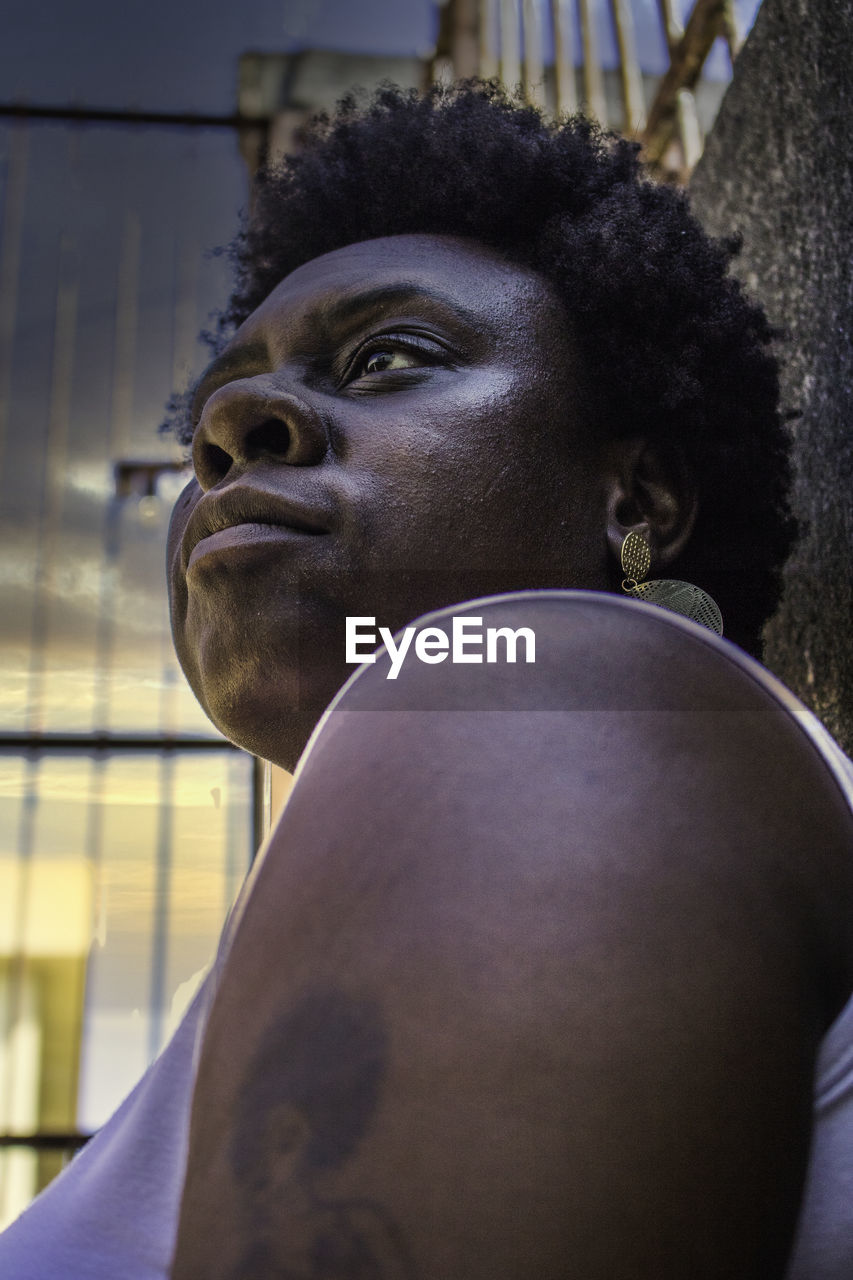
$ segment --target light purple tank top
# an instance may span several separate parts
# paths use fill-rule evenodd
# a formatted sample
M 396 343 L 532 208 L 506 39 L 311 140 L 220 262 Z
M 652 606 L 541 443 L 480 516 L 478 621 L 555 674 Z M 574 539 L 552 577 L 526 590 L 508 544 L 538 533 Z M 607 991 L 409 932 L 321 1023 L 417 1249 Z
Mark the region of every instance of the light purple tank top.
M 216 979 L 212 973 L 202 986 L 170 1043 L 112 1118 L 63 1173 L 0 1238 L 0 1278 L 10 1280 L 168 1280 L 187 1151 L 190 1106 L 197 1046 Z M 853 996 L 823 1039 L 816 1069 L 812 1147 L 800 1221 L 786 1280 L 850 1280 L 853 1275 Z M 731 658 L 783 705 L 817 748 L 853 811 L 853 766 L 819 722 L 779 681 L 740 651 L 705 632 L 705 643 L 719 644 Z M 226 926 L 216 967 L 222 964 L 230 931 Z M 693 627 L 673 617 L 675 625 Z

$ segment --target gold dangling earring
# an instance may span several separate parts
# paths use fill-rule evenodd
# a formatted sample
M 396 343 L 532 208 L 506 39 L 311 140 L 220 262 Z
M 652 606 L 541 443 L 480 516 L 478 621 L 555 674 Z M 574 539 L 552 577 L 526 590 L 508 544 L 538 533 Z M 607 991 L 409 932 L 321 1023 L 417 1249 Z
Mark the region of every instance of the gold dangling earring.
M 685 616 L 714 631 L 719 635 L 723 635 L 723 624 L 721 612 L 716 602 L 704 591 L 693 584 L 677 580 L 659 580 L 643 581 L 650 568 L 651 558 L 649 547 L 642 535 L 632 529 L 622 542 L 620 557 L 622 570 L 625 576 L 621 585 L 624 592 L 634 597 Z

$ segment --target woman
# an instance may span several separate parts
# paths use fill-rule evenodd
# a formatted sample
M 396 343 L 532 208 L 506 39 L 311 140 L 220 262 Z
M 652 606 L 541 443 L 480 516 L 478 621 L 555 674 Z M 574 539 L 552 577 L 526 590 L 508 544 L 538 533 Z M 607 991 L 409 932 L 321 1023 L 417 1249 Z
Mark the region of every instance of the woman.
M 840 1146 L 853 1087 L 851 802 L 848 766 L 801 707 L 738 649 L 666 610 L 629 599 L 649 580 L 689 580 L 718 600 L 729 636 L 755 653 L 794 531 L 785 498 L 788 476 L 767 323 L 726 276 L 726 253 L 706 240 L 679 196 L 642 181 L 630 145 L 602 138 L 583 121 L 554 130 L 484 86 L 418 99 L 385 90 L 363 114 L 350 103 L 289 167 L 264 180 L 251 229 L 236 248 L 238 279 L 218 355 L 197 389 L 190 439 L 196 476 L 177 506 L 168 550 L 173 627 L 180 660 L 207 713 L 234 741 L 289 768 L 303 755 L 292 796 L 225 934 L 200 1049 L 173 1278 L 192 1277 L 818 1277 L 848 1274 L 851 1257 Z M 138 1130 L 188 1078 L 186 1039 L 128 1113 Z M 163 1193 L 139 1212 L 164 1258 L 172 1227 Z M 303 751 L 326 706 L 382 633 L 388 648 L 349 681 Z M 162 1166 L 184 1168 L 179 1106 Z M 134 1255 L 122 1275 L 161 1275 Z

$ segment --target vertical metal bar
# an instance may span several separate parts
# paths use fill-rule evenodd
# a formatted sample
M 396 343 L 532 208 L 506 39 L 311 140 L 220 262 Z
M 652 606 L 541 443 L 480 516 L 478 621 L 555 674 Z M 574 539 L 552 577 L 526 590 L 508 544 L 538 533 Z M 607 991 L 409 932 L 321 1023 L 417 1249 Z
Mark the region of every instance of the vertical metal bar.
M 138 311 L 138 282 L 140 257 L 141 229 L 137 215 L 128 210 L 125 220 L 117 283 L 116 320 L 111 415 L 111 458 L 120 458 L 130 451 Z
M 245 756 L 234 754 L 229 756 L 225 763 L 226 775 L 225 812 L 225 860 L 223 880 L 223 917 L 230 909 L 255 852 L 256 844 L 249 849 L 249 858 L 246 857 L 247 834 L 245 809 L 236 799 L 244 790 L 246 760 Z M 252 794 L 254 791 L 254 775 L 252 781 Z
M 696 107 L 695 96 L 690 90 L 682 88 L 678 91 L 676 111 L 678 134 L 682 150 L 684 171 L 681 180 L 685 182 L 701 156 L 704 144 Z
M 721 13 L 721 23 L 722 33 L 727 45 L 732 67 L 743 42 L 743 39 L 739 29 L 739 25 L 734 0 L 724 0 Z
M 451 24 L 451 55 L 455 78 L 467 79 L 476 76 L 479 70 L 479 30 L 478 0 L 449 0 L 449 16 Z
M 570 114 L 578 110 L 578 100 L 575 70 L 575 61 L 574 38 L 570 0 L 551 0 L 552 25 L 554 34 L 556 95 L 556 114 Z
M 673 0 L 658 0 L 662 25 L 667 46 L 670 56 L 677 45 L 683 34 L 683 27 L 674 9 Z
M 85 841 L 85 852 L 92 865 L 95 890 L 93 904 L 90 951 L 96 943 L 100 948 L 106 944 L 106 923 L 105 887 L 103 875 L 103 845 L 104 811 L 107 757 L 103 750 L 97 750 L 93 755 L 88 799 Z M 87 993 L 84 992 L 84 1020 L 87 1006 Z M 87 989 L 88 985 L 88 969 L 87 965 Z
M 158 813 L 157 856 L 152 947 L 152 965 L 149 1003 L 150 1007 L 148 1057 L 152 1061 L 161 1048 L 165 1023 L 165 986 L 168 958 L 171 877 L 172 871 L 172 830 L 174 811 L 174 774 L 175 758 L 173 752 L 162 752 L 160 758 L 158 801 Z
M 27 181 L 29 142 L 28 126 L 24 123 L 10 127 L 10 150 L 3 215 L 2 234 L 0 238 L 0 466 L 1 470 L 8 427 L 20 267 L 20 259 Z
M 16 903 L 13 915 L 13 936 L 10 950 L 8 975 L 9 993 L 5 1025 L 2 1029 L 3 1040 L 9 1045 L 24 1006 L 23 991 L 29 959 L 26 953 L 26 938 L 25 934 L 31 885 L 35 822 L 39 800 L 38 779 L 42 758 L 39 752 L 27 752 L 16 843 L 17 860 L 20 874 L 17 883 Z M 10 1060 L 5 1085 L 4 1114 L 10 1118 L 15 1110 L 16 1080 L 14 1062 Z
M 197 297 L 199 270 L 199 248 L 188 238 L 176 245 L 176 259 L 174 280 L 173 309 L 172 379 L 174 388 L 185 386 L 192 371 L 198 327 L 197 318 Z
M 490 79 L 497 76 L 499 72 L 499 66 L 497 54 L 497 35 L 495 19 L 494 0 L 479 0 L 479 73 L 483 78 Z
M 544 87 L 544 70 L 542 48 L 542 26 L 539 6 L 540 0 L 522 0 L 523 64 L 523 81 L 525 98 L 529 102 L 542 108 L 545 104 Z
M 128 211 L 125 218 L 117 275 L 117 284 L 110 417 L 105 449 L 108 458 L 115 459 L 127 454 L 131 433 L 137 317 L 138 280 L 141 233 L 138 217 Z M 112 674 L 116 589 L 118 584 L 122 502 L 113 494 L 105 504 L 102 541 L 103 551 L 100 572 L 98 620 L 94 651 L 95 673 L 95 691 L 93 701 L 93 730 L 108 731 L 111 712 Z
M 110 724 L 112 684 L 112 663 L 121 524 L 121 500 L 112 494 L 105 505 L 102 529 L 102 552 L 99 577 L 97 623 L 93 657 L 95 675 L 92 714 L 92 728 L 94 732 L 107 732 Z
M 198 251 L 189 238 L 181 238 L 175 245 L 172 304 L 172 387 L 178 389 L 188 385 L 197 332 Z M 177 713 L 177 680 L 170 631 L 166 627 L 161 636 L 161 650 L 158 727 L 163 736 L 172 737 L 178 732 Z M 157 519 L 165 519 L 165 509 L 161 506 L 157 508 Z
M 67 478 L 67 450 L 79 286 L 79 266 L 75 245 L 67 233 L 62 233 L 60 243 L 49 413 L 44 455 L 43 502 L 39 529 L 35 579 L 35 600 L 33 616 L 27 698 L 30 726 L 33 732 L 43 731 L 45 722 L 43 688 L 46 671 L 46 650 L 53 596 L 56 560 Z
M 659 6 L 668 52 L 671 59 L 684 33 L 683 26 L 674 6 L 674 0 L 659 0 Z M 671 128 L 671 145 L 675 145 L 681 154 L 683 168 L 683 159 L 685 150 L 684 141 L 684 127 L 683 112 L 677 102 Z
M 422 88 L 427 88 L 430 83 L 452 83 L 454 76 L 452 57 L 452 11 L 454 0 L 438 0 L 438 29 L 435 48 L 432 56 L 425 65 L 425 81 Z M 240 147 L 245 148 L 245 134 Z M 269 145 L 266 152 L 269 160 Z M 250 164 L 250 172 L 255 172 Z M 270 140 L 268 135 L 268 145 Z
M 628 0 L 611 0 L 613 18 L 620 60 L 620 78 L 624 110 L 624 132 L 630 135 L 640 133 L 645 120 L 645 104 L 641 71 L 637 57 L 633 18 Z
M 698 81 L 705 61 L 715 40 L 720 33 L 721 13 L 721 0 L 695 0 L 682 37 L 671 54 L 670 66 L 660 83 L 648 110 L 643 139 L 647 161 L 653 165 L 662 165 L 663 158 L 675 135 L 682 152 L 693 146 L 685 132 L 690 126 L 684 111 L 679 109 L 679 95 L 682 90 L 693 91 Z M 681 179 L 687 177 L 681 164 Z M 679 140 L 677 131 L 683 125 Z
M 510 91 L 516 91 L 521 81 L 521 67 L 518 0 L 500 0 L 500 76 L 503 83 Z
M 254 756 L 252 764 L 252 844 L 251 857 L 253 861 L 256 854 L 267 835 L 271 824 L 271 779 L 269 763 Z
M 583 90 L 584 106 L 587 113 L 603 123 L 607 123 L 606 99 L 604 88 L 603 74 L 599 59 L 597 33 L 595 27 L 595 7 L 591 0 L 579 0 L 579 4 L 583 54 Z
M 74 1038 L 70 1059 L 75 1065 L 68 1082 L 69 1091 L 67 1115 L 67 1124 L 71 1130 L 77 1125 L 82 1050 L 87 1004 L 89 958 L 95 937 L 96 918 L 94 897 L 89 932 L 89 945 L 77 964 L 78 986 L 76 1010 L 78 1015 L 71 1025 Z M 104 766 L 103 751 L 99 751 L 89 758 L 89 773 L 86 800 L 86 829 L 84 839 L 85 856 L 91 861 L 93 875 L 98 889 L 102 889 L 102 849 Z

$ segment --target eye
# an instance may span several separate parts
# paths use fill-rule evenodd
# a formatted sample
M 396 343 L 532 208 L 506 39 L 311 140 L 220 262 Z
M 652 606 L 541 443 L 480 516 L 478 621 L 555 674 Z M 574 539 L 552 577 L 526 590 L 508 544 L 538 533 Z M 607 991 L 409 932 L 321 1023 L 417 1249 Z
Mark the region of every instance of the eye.
M 392 374 L 412 369 L 422 369 L 451 360 L 451 354 L 445 346 L 436 340 L 428 337 L 394 333 L 393 335 L 377 335 L 361 346 L 351 358 L 342 379 L 342 385 L 346 385 L 383 374 Z
M 396 369 L 409 368 L 418 363 L 414 355 L 410 352 L 403 350 L 376 350 L 362 357 L 355 367 L 354 372 L 357 377 L 361 374 L 372 374 Z

